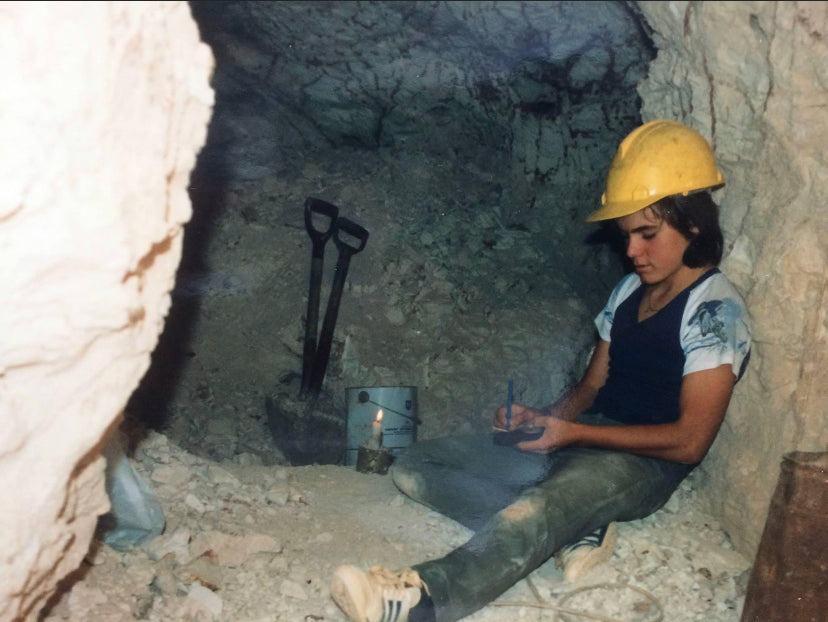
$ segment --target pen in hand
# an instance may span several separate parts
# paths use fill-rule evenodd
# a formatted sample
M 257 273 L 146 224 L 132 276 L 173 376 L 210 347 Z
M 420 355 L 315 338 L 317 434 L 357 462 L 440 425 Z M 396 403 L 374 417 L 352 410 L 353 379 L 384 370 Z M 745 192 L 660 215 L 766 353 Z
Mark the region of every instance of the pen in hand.
M 526 441 L 535 440 L 541 437 L 545 429 L 541 426 L 532 426 L 520 425 L 515 430 L 511 430 L 511 409 L 513 398 L 513 381 L 509 379 L 508 388 L 508 393 L 506 409 L 506 424 L 505 429 L 496 426 L 493 440 L 496 445 L 505 446 L 511 446 Z

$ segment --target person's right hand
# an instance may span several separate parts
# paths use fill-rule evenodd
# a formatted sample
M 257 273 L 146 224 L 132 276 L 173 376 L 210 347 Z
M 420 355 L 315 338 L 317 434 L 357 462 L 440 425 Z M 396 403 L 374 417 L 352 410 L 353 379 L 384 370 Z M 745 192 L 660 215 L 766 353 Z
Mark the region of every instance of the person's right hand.
M 511 416 L 509 429 L 507 428 L 506 419 L 506 414 L 507 408 L 503 405 L 496 410 L 493 425 L 497 429 L 505 430 L 510 429 L 514 429 L 521 425 L 527 425 L 532 423 L 536 417 L 544 415 L 539 410 L 531 408 L 521 404 L 513 403 L 511 409 Z

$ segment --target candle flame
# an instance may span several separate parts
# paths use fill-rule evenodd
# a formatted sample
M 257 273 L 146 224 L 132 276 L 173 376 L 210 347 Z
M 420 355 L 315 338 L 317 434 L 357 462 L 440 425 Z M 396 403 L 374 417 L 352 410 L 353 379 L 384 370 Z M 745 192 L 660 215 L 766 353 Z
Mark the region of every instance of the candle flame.
M 382 422 L 381 421 L 383 417 L 383 410 L 381 409 L 377 411 L 376 420 L 378 422 Z

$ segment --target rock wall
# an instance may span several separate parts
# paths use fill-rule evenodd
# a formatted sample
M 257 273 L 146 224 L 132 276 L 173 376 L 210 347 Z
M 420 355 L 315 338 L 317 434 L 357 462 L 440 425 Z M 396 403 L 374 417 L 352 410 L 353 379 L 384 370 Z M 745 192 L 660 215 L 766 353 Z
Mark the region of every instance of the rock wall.
M 499 217 L 507 224 L 539 232 L 548 248 L 566 248 L 555 260 L 586 287 L 600 272 L 585 247 L 567 243 L 576 236 L 585 237 L 595 228 L 582 222 L 600 196 L 603 179 L 618 142 L 639 123 L 637 86 L 655 52 L 632 4 L 613 2 L 341 2 L 223 3 L 193 1 L 192 6 L 204 38 L 215 50 L 217 106 L 199 169 L 208 178 L 261 180 L 273 176 L 297 179 L 304 174 L 298 164 L 320 160 L 316 152 L 342 151 L 342 160 L 355 157 L 342 148 L 384 153 L 390 161 L 413 160 L 413 175 L 447 166 L 478 173 L 491 189 L 486 199 L 498 202 Z M 417 201 L 449 208 L 473 190 L 457 180 L 454 188 L 437 188 Z M 594 288 L 600 302 L 618 276 L 614 273 Z M 407 197 L 393 188 L 388 189 L 400 203 Z
M 150 2 L 60 3 L 4 3 L 0 15 L 0 69 L 5 79 L 0 95 L 0 329 L 0 523 L 0 620 L 31 619 L 60 579 L 79 566 L 88 549 L 98 515 L 109 508 L 103 485 L 101 446 L 147 366 L 170 303 L 169 294 L 180 255 L 182 228 L 192 210 L 186 188 L 197 151 L 204 142 L 213 94 L 208 84 L 213 55 L 201 41 L 186 2 Z
M 715 444 L 703 466 L 707 501 L 723 521 L 738 547 L 751 554 L 758 545 L 783 453 L 793 450 L 824 451 L 828 445 L 828 419 L 823 412 L 828 394 L 828 315 L 828 213 L 823 202 L 828 190 L 828 125 L 824 122 L 828 99 L 828 2 L 641 2 L 640 7 L 654 30 L 654 42 L 660 51 L 640 89 L 643 102 L 642 117 L 646 120 L 663 117 L 677 118 L 700 130 L 712 141 L 727 184 L 716 196 L 721 206 L 727 249 L 723 268 L 745 296 L 753 321 L 755 341 L 749 371 L 736 389 L 731 408 Z

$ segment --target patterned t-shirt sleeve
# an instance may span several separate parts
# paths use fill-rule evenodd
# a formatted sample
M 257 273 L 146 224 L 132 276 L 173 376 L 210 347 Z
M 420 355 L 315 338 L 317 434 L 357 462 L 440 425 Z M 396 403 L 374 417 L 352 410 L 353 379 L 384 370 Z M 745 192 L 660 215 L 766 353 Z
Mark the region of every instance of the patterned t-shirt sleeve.
M 596 317 L 594 321 L 600 337 L 604 341 L 609 342 L 611 330 L 615 312 L 618 307 L 640 284 L 640 279 L 636 273 L 630 273 L 623 278 L 615 287 L 611 293 L 606 305 Z
M 692 292 L 687 304 L 682 322 L 681 343 L 685 355 L 684 374 L 715 368 L 725 364 L 730 364 L 736 379 L 741 377 L 750 352 L 751 332 L 744 303 L 736 290 L 722 274 L 717 274 L 708 279 Z

